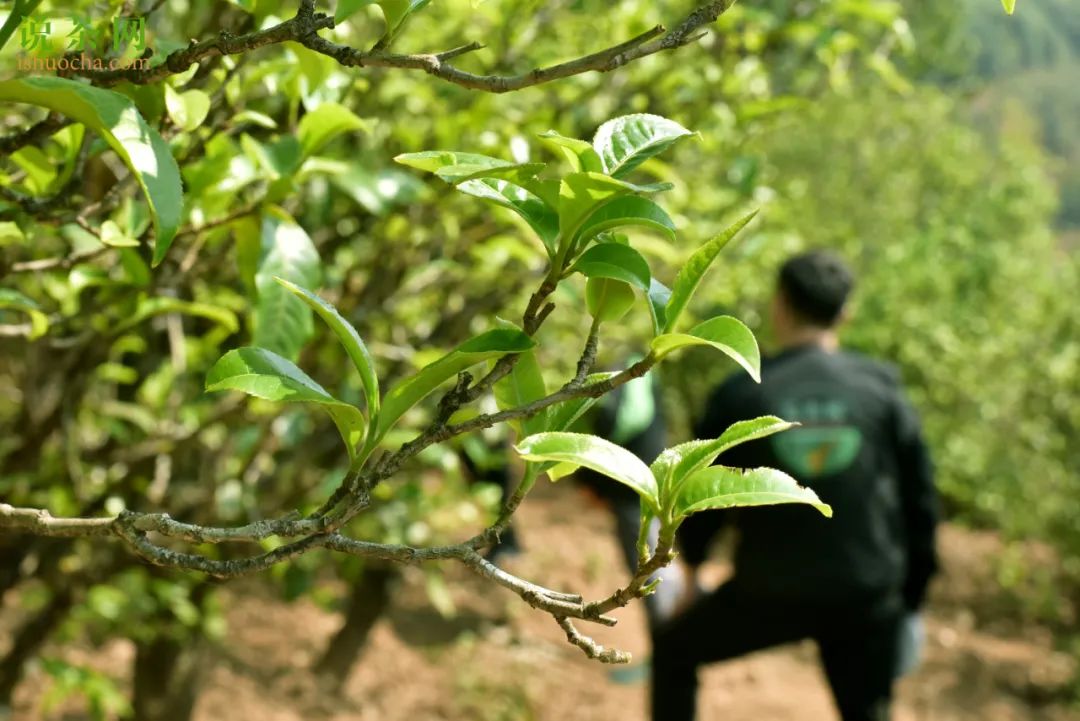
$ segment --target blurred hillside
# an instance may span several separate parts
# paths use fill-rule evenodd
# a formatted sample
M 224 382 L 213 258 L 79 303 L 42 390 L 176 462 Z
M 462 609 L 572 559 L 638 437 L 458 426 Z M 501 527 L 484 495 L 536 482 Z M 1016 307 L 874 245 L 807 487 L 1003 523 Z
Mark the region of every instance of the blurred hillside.
M 918 0 L 911 4 L 915 22 L 924 22 L 920 52 L 924 73 L 944 87 L 950 94 L 970 96 L 977 120 L 986 128 L 999 131 L 1015 109 L 1024 108 L 1037 122 L 1037 134 L 1042 145 L 1053 158 L 1052 171 L 1061 186 L 1061 201 L 1056 222 L 1065 231 L 1080 230 L 1080 6 L 1073 0 L 1031 0 L 1022 4 L 1022 11 L 1010 17 L 1002 14 L 994 3 L 966 0 L 951 8 L 926 8 L 937 4 Z M 954 15 L 955 22 L 940 23 L 943 15 Z

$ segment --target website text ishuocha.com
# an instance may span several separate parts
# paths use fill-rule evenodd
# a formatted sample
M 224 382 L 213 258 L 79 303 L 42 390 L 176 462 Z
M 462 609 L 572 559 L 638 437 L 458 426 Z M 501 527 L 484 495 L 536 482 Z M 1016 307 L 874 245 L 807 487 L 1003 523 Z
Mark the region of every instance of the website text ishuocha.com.
M 105 70 L 120 70 L 124 69 L 145 70 L 150 68 L 150 58 L 108 58 L 94 57 L 86 54 L 55 56 L 29 56 L 21 53 L 17 58 L 16 68 L 21 71 L 32 71 L 36 72 L 45 71 L 54 72 L 58 71 Z

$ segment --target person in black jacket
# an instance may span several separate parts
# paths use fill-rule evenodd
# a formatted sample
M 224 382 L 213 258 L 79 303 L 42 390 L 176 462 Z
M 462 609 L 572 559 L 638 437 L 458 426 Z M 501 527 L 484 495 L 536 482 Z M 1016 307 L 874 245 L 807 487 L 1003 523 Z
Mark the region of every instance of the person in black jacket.
M 904 398 L 895 369 L 839 347 L 836 330 L 854 281 L 845 263 L 832 253 L 816 250 L 790 259 L 781 267 L 771 320 L 781 352 L 763 362 L 760 386 L 740 374 L 723 383 L 711 396 L 695 435 L 715 439 L 733 422 L 769 414 L 800 423 L 799 427 L 736 447 L 717 461 L 735 467 L 771 466 L 789 473 L 833 507 L 834 517 L 828 520 L 808 507 L 795 505 L 737 509 L 692 516 L 679 531 L 683 559 L 693 568 L 705 559 L 707 545 L 722 525 L 731 524 L 736 534 L 733 577 L 662 628 L 654 643 L 652 709 L 654 721 L 687 721 L 694 718 L 698 667 L 788 642 L 813 638 L 843 721 L 884 721 L 888 718 L 903 623 L 920 606 L 936 564 L 934 537 L 938 514 L 930 460 L 915 413 Z

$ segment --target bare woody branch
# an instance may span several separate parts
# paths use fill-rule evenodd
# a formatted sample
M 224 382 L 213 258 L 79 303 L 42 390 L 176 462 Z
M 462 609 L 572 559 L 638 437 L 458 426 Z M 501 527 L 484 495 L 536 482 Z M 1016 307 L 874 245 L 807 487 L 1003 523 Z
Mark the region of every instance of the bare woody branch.
M 226 535 L 222 529 L 206 529 L 173 521 L 163 514 L 142 514 L 126 512 L 115 518 L 86 519 L 80 518 L 54 518 L 46 511 L 13 507 L 0 503 L 0 520 L 7 528 L 56 537 L 98 537 L 115 535 L 127 542 L 138 555 L 155 565 L 201 572 L 217 578 L 231 578 L 258 572 L 318 548 L 364 557 L 413 565 L 448 560 L 458 561 L 478 575 L 513 592 L 532 607 L 550 613 L 563 625 L 572 617 L 612 627 L 617 621 L 599 609 L 613 610 L 640 596 L 646 578 L 662 564 L 657 561 L 667 553 L 663 548 L 642 567 L 627 586 L 601 601 L 586 603 L 580 595 L 551 590 L 510 574 L 482 557 L 469 542 L 455 545 L 425 548 L 361 541 L 338 534 L 312 534 L 259 555 L 240 559 L 220 560 L 174 550 L 153 542 L 148 537 L 149 530 L 197 543 L 221 541 Z M 612 663 L 625 663 L 630 657 L 620 651 L 603 649 L 575 630 L 572 641 L 593 658 Z M 249 533 L 266 538 L 270 521 L 235 529 L 236 537 Z M 306 520 L 283 520 L 278 523 L 294 523 L 296 531 L 318 525 Z
M 609 72 L 646 56 L 684 46 L 701 37 L 700 30 L 715 20 L 732 6 L 736 0 L 715 0 L 698 7 L 671 30 L 657 26 L 636 37 L 602 50 L 565 62 L 516 75 L 479 75 L 462 70 L 449 63 L 454 59 L 484 47 L 476 42 L 438 53 L 396 54 L 377 49 L 365 51 L 331 41 L 319 35 L 318 31 L 335 27 L 332 16 L 315 12 L 312 0 L 304 0 L 295 16 L 273 27 L 236 36 L 223 31 L 215 38 L 190 43 L 187 47 L 173 52 L 161 63 L 150 68 L 134 67 L 111 70 L 83 69 L 75 72 L 90 79 L 94 84 L 108 86 L 124 81 L 139 84 L 158 82 L 171 75 L 183 72 L 194 64 L 216 56 L 242 54 L 265 46 L 292 41 L 327 56 L 348 67 L 371 67 L 419 70 L 445 81 L 468 88 L 495 93 L 509 92 L 588 72 Z
M 26 129 L 0 138 L 0 156 L 7 156 L 27 145 L 35 144 L 47 138 L 70 123 L 71 121 L 57 114 L 50 115 Z

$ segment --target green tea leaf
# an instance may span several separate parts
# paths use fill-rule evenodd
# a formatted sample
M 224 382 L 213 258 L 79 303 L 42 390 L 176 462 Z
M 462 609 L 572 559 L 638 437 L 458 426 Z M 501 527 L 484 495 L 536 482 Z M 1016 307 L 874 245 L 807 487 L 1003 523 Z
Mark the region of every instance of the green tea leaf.
M 645 228 L 659 233 L 671 241 L 675 240 L 675 227 L 673 221 L 661 207 L 649 199 L 637 196 L 623 196 L 610 201 L 596 209 L 583 223 L 576 240 L 580 248 L 600 233 L 617 228 L 633 226 Z
M 559 220 L 555 210 L 533 194 L 519 186 L 501 179 L 485 178 L 465 181 L 457 185 L 457 189 L 465 194 L 480 198 L 511 210 L 521 217 L 534 231 L 541 240 L 550 255 L 555 253 L 555 241 L 558 236 Z
M 633 114 L 606 121 L 597 131 L 593 140 L 593 147 L 602 160 L 607 174 L 617 178 L 624 177 L 646 160 L 660 153 L 682 138 L 694 134 L 676 122 L 659 116 L 647 114 Z
M 447 166 L 438 170 L 435 174 L 449 184 L 456 185 L 470 180 L 491 178 L 504 180 L 517 184 L 522 184 L 531 180 L 546 166 L 541 163 L 520 163 L 506 165 L 492 168 L 488 167 L 466 164 Z
M 648 292 L 649 308 L 655 335 L 660 335 L 665 324 L 666 320 L 666 307 L 670 299 L 672 291 L 654 278 L 652 278 Z
M 827 517 L 832 517 L 832 508 L 823 502 L 811 489 L 800 486 L 794 478 L 778 470 L 768 468 L 738 469 L 721 466 L 712 466 L 692 474 L 683 485 L 674 504 L 675 518 L 681 518 L 694 513 L 707 510 L 740 507 L 798 503 L 811 505 Z
M 431 0 L 375 0 L 382 9 L 386 20 L 387 27 L 385 37 L 392 38 L 399 32 L 410 15 L 426 6 Z
M 253 313 L 253 340 L 255 344 L 291 359 L 295 359 L 314 331 L 312 312 L 305 302 L 277 282 L 274 278 L 282 278 L 303 287 L 316 287 L 321 283 L 320 261 L 317 251 L 306 232 L 287 213 L 271 208 L 263 217 L 260 236 L 261 256 L 255 278 L 258 297 Z
M 664 331 L 669 334 L 674 328 L 680 316 L 699 286 L 707 271 L 723 247 L 757 214 L 755 210 L 741 219 L 706 243 L 693 254 L 677 275 L 665 313 Z
M 756 382 L 760 382 L 760 352 L 754 335 L 741 321 L 729 316 L 718 316 L 696 326 L 685 333 L 668 333 L 655 337 L 650 345 L 657 358 L 662 358 L 675 350 L 691 345 L 707 345 L 719 350 L 734 360 L 746 370 Z
M 167 143 L 145 122 L 132 101 L 121 94 L 68 79 L 56 77 L 33 76 L 0 82 L 0 101 L 32 104 L 47 108 L 82 123 L 100 135 L 120 156 L 131 170 L 149 203 L 155 230 L 153 265 L 162 261 L 182 221 L 183 199 L 180 173 Z
M 400 154 L 394 157 L 395 162 L 414 168 L 437 174 L 441 169 L 457 166 L 470 166 L 489 169 L 510 167 L 516 165 L 513 162 L 481 154 L 455 151 L 447 151 L 437 150 Z
M 590 144 L 583 140 L 563 136 L 552 129 L 536 136 L 544 143 L 562 152 L 576 172 L 593 172 L 602 173 L 604 170 L 601 158 Z
M 696 440 L 680 444 L 663 451 L 650 467 L 660 486 L 662 497 L 666 489 L 671 489 L 676 492 L 684 480 L 694 473 L 709 466 L 724 452 L 742 443 L 761 438 L 795 427 L 798 423 L 791 423 L 774 416 L 763 416 L 758 418 L 737 422 L 733 424 L 723 432 L 719 438 L 706 440 Z
M 330 176 L 332 184 L 350 197 L 372 215 L 383 216 L 395 208 L 413 202 L 426 188 L 413 176 L 396 168 L 385 168 L 376 172 L 370 171 L 358 164 L 341 163 L 339 169 Z
M 589 278 L 605 278 L 619 280 L 645 291 L 650 288 L 651 276 L 648 264 L 644 257 L 630 246 L 619 243 L 602 243 L 591 247 L 583 253 L 570 269 L 579 272 Z
M 547 390 L 535 350 L 528 350 L 521 352 L 510 373 L 495 384 L 493 390 L 496 401 L 500 410 L 520 407 L 547 396 Z M 511 421 L 510 424 L 522 437 L 547 430 L 549 408 L 544 409 L 532 417 Z M 517 330 L 517 326 L 504 320 L 502 326 Z
M 340 23 L 346 20 L 363 7 L 374 3 L 376 0 L 338 0 L 335 11 L 334 17 L 335 23 Z
M 310 402 L 320 404 L 333 417 L 352 458 L 364 436 L 364 416 L 358 408 L 334 398 L 292 362 L 264 348 L 246 347 L 228 352 L 217 361 L 207 374 L 206 391 L 237 390 L 265 400 L 291 402 Z
M 617 197 L 627 195 L 634 192 L 634 187 L 598 173 L 582 172 L 569 174 L 563 177 L 560 186 L 558 212 L 560 231 L 563 243 L 567 245 L 576 237 L 583 223 L 600 205 Z
M 137 239 L 124 232 L 117 223 L 111 220 L 107 220 L 102 223 L 100 230 L 100 239 L 103 244 L 113 247 L 136 247 L 140 244 Z
M 552 461 L 556 463 L 571 463 L 589 468 L 605 475 L 631 488 L 641 496 L 654 510 L 658 510 L 658 490 L 656 481 L 648 467 L 632 453 L 600 437 L 585 434 L 561 432 L 548 432 L 526 437 L 514 447 L 526 461 Z
M 166 314 L 175 313 L 206 318 L 222 325 L 231 332 L 235 332 L 240 328 L 236 315 L 228 309 L 207 303 L 189 301 L 177 298 L 165 296 L 156 296 L 141 299 L 137 305 L 134 313 L 114 329 L 113 334 L 119 334 L 141 323 L 149 318 Z
M 368 409 L 369 421 L 373 429 L 380 407 L 379 383 L 372 356 L 355 328 L 339 313 L 335 307 L 310 291 L 284 279 L 275 277 L 274 280 L 298 297 L 318 314 L 335 335 L 345 350 L 360 376 Z

